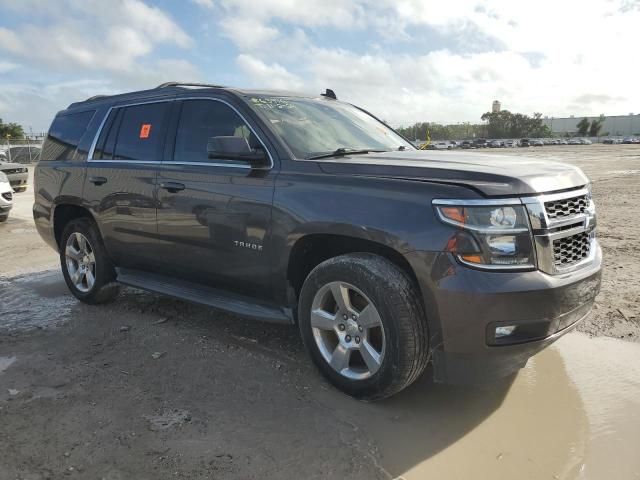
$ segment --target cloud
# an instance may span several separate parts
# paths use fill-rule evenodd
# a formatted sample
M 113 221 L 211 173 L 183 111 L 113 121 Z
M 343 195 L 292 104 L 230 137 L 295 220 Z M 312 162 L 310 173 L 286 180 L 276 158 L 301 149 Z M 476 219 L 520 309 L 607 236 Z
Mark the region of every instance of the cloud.
M 191 0 L 193 3 L 201 7 L 209 9 L 213 9 L 214 8 L 214 4 L 213 0 Z
M 0 28 L 0 49 L 33 63 L 44 63 L 51 69 L 66 70 L 73 68 L 112 72 L 116 74 L 130 75 L 141 68 L 138 62 L 160 45 L 167 44 L 182 48 L 190 47 L 194 41 L 173 20 L 157 7 L 151 7 L 138 0 L 121 0 L 106 2 L 91 0 L 81 2 L 69 0 L 58 9 L 65 12 L 62 17 L 44 7 L 45 19 L 38 19 L 38 10 L 33 13 L 34 20 L 17 26 L 12 29 Z M 26 4 L 40 3 L 32 0 Z
M 174 53 L 167 55 L 164 50 L 186 51 L 194 45 L 193 39 L 165 11 L 138 0 L 66 0 L 57 3 L 41 0 L 6 0 L 1 8 L 21 21 L 13 21 L 10 27 L 0 27 L 0 53 L 8 59 L 0 61 L 0 72 L 6 74 L 0 81 L 0 106 L 3 117 L 31 126 L 36 130 L 44 130 L 55 113 L 73 102 L 98 94 L 107 94 L 151 87 L 170 80 L 196 81 L 202 77 L 200 70 L 188 60 Z M 16 72 L 20 61 L 20 75 Z
M 297 90 L 301 88 L 302 82 L 299 77 L 291 73 L 277 63 L 268 64 L 248 54 L 242 54 L 237 57 L 237 64 L 252 80 L 254 84 L 263 88 L 269 88 L 281 90 Z
M 237 63 L 253 85 L 295 85 L 314 93 L 332 87 L 341 98 L 360 104 L 396 124 L 410 123 L 418 120 L 447 121 L 478 121 L 481 114 L 489 110 L 493 99 L 501 100 L 505 108 L 526 113 L 540 112 L 552 116 L 634 110 L 632 104 L 640 104 L 640 95 L 635 84 L 637 69 L 621 45 L 634 45 L 640 11 L 629 7 L 630 1 L 597 2 L 585 9 L 582 0 L 539 0 L 535 8 L 510 0 L 462 0 L 444 5 L 440 0 L 355 0 L 348 2 L 336 0 L 301 2 L 290 0 L 221 0 L 222 15 L 218 24 L 240 52 Z M 356 32 L 372 43 L 327 47 L 321 39 L 331 39 L 334 32 L 338 35 Z M 429 34 L 423 44 L 414 42 L 422 34 Z M 292 28 L 303 41 L 292 42 Z M 277 71 L 277 79 L 270 81 L 270 68 Z
M 276 28 L 268 26 L 256 19 L 243 17 L 232 17 L 220 25 L 225 36 L 229 38 L 239 48 L 244 51 L 250 51 L 267 48 L 275 40 L 279 37 L 280 33 Z
M 14 70 L 18 68 L 20 66 L 17 64 L 12 62 L 6 61 L 0 59 L 0 73 L 6 73 Z

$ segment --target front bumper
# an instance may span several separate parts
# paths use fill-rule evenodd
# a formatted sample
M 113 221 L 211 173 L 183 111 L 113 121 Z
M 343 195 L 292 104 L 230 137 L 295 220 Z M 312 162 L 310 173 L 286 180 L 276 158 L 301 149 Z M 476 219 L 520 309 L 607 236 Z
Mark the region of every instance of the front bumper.
M 18 188 L 26 187 L 28 183 L 28 171 L 23 173 L 15 173 L 6 175 L 9 181 L 11 187 L 15 189 Z
M 597 250 L 591 263 L 576 271 L 559 275 L 549 275 L 540 271 L 506 272 L 492 272 L 476 270 L 462 266 L 449 253 L 429 252 L 414 252 L 405 255 L 417 276 L 423 296 L 430 332 L 430 343 L 436 381 L 450 383 L 479 383 L 510 375 L 524 366 L 529 358 L 565 334 L 589 313 L 600 287 L 602 254 L 600 248 L 596 243 Z M 514 338 L 512 343 L 492 344 L 495 326 L 516 325 L 527 335 Z

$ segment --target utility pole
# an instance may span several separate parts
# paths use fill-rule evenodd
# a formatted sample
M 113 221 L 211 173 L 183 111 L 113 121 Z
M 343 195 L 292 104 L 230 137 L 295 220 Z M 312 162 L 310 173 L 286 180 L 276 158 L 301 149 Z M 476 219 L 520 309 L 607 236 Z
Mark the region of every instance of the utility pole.
M 11 146 L 9 140 L 9 139 L 11 136 L 11 135 L 7 133 L 6 136 L 7 147 L 8 161 L 11 162 L 12 162 L 11 155 Z

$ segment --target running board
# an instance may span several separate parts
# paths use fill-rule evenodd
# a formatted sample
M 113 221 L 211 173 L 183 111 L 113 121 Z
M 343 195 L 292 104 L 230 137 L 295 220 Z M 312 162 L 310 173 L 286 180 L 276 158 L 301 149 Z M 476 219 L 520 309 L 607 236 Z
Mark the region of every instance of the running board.
M 206 305 L 226 312 L 230 312 L 238 315 L 276 323 L 292 324 L 293 320 L 288 312 L 265 302 L 258 302 L 250 297 L 224 291 L 156 274 L 127 269 L 117 269 L 117 281 L 123 284 L 156 293 L 167 295 L 191 302 Z

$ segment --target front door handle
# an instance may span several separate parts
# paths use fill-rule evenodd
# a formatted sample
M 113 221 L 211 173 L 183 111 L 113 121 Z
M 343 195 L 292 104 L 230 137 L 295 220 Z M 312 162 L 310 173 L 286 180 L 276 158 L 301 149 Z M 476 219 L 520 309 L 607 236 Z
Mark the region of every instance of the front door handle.
M 98 186 L 102 185 L 106 183 L 107 183 L 107 178 L 98 176 L 93 176 L 89 178 L 89 182 L 90 182 Z
M 160 182 L 160 187 L 172 193 L 177 193 L 177 192 L 185 189 L 185 185 L 180 183 L 174 182 L 162 182 L 161 184 Z

